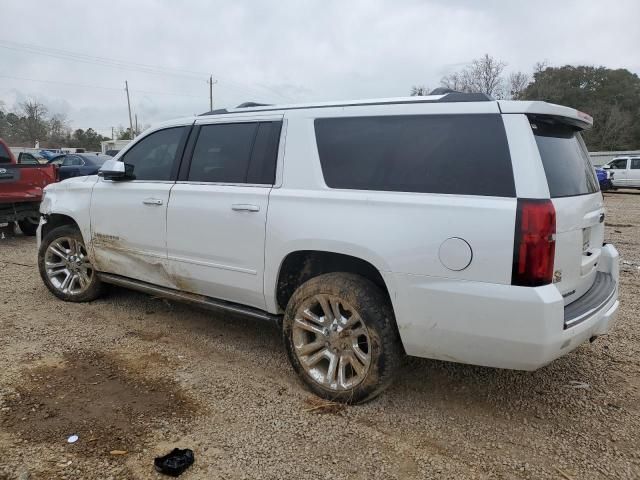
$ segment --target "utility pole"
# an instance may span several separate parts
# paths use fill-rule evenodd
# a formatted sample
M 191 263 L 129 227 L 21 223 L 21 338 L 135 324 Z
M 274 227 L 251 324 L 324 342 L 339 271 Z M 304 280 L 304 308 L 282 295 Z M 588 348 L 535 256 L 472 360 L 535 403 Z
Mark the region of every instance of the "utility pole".
M 111 130 L 111 139 L 114 140 L 114 128 L 112 125 Z
M 130 122 L 130 126 L 131 140 L 133 140 L 135 136 L 134 134 L 133 127 L 133 123 L 132 119 L 130 101 L 128 85 L 128 81 L 125 81 L 125 88 L 127 96 L 128 108 L 129 118 Z
M 138 133 L 138 123 L 137 114 L 135 114 L 135 135 L 139 134 Z
M 209 86 L 210 106 L 210 111 L 214 110 L 213 109 L 213 95 L 212 93 L 213 85 L 217 83 L 217 79 L 214 83 L 213 78 L 211 74 L 209 82 Z

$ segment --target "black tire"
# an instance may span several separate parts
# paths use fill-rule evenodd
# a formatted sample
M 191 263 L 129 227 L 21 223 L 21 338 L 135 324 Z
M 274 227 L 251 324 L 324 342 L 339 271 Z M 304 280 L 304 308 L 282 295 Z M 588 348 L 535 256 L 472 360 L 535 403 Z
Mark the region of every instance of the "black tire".
M 283 338 L 289 359 L 294 369 L 306 386 L 317 395 L 329 400 L 352 404 L 362 403 L 371 400 L 381 393 L 391 384 L 401 365 L 404 355 L 397 329 L 393 312 L 388 299 L 376 285 L 364 277 L 349 273 L 330 273 L 315 277 L 306 282 L 295 291 L 288 303 L 283 320 Z M 330 388 L 316 380 L 305 370 L 297 353 L 294 335 L 294 323 L 299 310 L 314 301 L 319 296 L 341 299 L 356 311 L 368 333 L 366 349 L 371 358 L 361 376 L 361 380 L 351 388 L 346 389 L 339 387 Z M 315 336 L 309 343 L 317 342 L 320 338 L 318 334 L 310 334 Z M 320 341 L 321 344 L 328 337 L 324 336 Z M 352 340 L 350 336 L 345 344 Z
M 74 302 L 89 302 L 94 300 L 100 296 L 104 290 L 104 285 L 98 277 L 96 271 L 92 269 L 92 273 L 86 287 L 79 293 L 75 293 L 65 292 L 53 284 L 47 273 L 47 268 L 45 264 L 45 258 L 47 250 L 52 243 L 58 240 L 66 238 L 75 239 L 87 252 L 81 233 L 76 226 L 65 225 L 52 229 L 43 239 L 38 254 L 38 264 L 40 275 L 44 283 L 51 292 L 57 297 L 65 301 Z M 87 255 L 86 263 L 90 265 Z
M 28 219 L 22 220 L 17 222 L 20 229 L 25 236 L 35 236 L 38 226 L 39 221 L 38 217 L 33 219 Z
M 613 184 L 610 182 L 612 181 L 608 179 L 604 181 L 601 190 L 604 191 L 609 191 L 614 189 Z

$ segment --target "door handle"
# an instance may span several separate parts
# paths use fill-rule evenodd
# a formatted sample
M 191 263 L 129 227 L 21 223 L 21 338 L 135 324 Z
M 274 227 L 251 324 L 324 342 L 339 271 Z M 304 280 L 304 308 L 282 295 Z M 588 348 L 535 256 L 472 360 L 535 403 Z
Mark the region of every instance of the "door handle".
M 147 205 L 151 205 L 160 206 L 163 204 L 163 201 L 159 199 L 152 198 L 148 198 L 143 200 L 143 204 Z
M 261 208 L 257 205 L 247 204 L 233 204 L 232 206 L 232 210 L 236 211 L 240 211 L 259 212 Z

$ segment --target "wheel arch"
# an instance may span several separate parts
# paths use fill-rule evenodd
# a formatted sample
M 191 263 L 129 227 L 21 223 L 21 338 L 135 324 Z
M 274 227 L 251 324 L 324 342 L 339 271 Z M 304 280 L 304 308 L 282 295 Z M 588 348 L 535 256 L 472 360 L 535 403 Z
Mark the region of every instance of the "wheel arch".
M 288 302 L 296 289 L 305 282 L 310 279 L 326 273 L 343 272 L 358 274 L 368 279 L 381 289 L 388 299 L 393 309 L 393 298 L 395 289 L 389 283 L 389 278 L 383 275 L 383 270 L 367 259 L 341 252 L 330 250 L 292 250 L 281 259 L 273 285 L 273 295 L 276 307 L 280 312 L 285 310 Z
M 69 225 L 74 226 L 80 230 L 81 230 L 77 221 L 72 217 L 70 215 L 57 213 L 53 213 L 45 215 L 46 221 L 42 226 L 41 237 L 43 238 L 50 232 L 54 229 L 65 225 Z

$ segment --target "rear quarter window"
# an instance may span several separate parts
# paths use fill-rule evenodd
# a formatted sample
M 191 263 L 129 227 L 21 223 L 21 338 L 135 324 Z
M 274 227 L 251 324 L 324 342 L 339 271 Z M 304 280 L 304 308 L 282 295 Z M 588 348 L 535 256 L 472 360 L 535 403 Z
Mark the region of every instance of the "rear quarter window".
M 549 120 L 541 119 L 532 119 L 531 125 L 543 165 L 551 197 L 555 198 L 590 194 L 599 191 L 599 184 L 585 144 L 579 132 L 573 127 Z
M 316 139 L 324 178 L 327 185 L 332 188 L 407 192 L 516 197 L 510 156 L 502 119 L 499 114 L 475 114 L 471 115 L 427 115 L 324 118 L 315 120 Z

